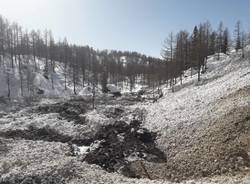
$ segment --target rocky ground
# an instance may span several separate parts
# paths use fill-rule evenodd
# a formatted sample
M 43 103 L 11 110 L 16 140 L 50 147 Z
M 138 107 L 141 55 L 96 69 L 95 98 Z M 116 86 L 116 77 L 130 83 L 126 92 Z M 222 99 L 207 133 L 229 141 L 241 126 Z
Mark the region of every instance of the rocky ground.
M 151 130 L 159 130 L 159 138 L 156 143 L 165 154 L 167 159 L 167 163 L 159 164 L 145 163 L 145 167 L 152 170 L 151 177 L 156 178 L 166 178 L 172 181 L 181 181 L 189 179 L 215 176 L 216 175 L 234 175 L 239 172 L 249 173 L 250 155 L 250 88 L 249 84 L 250 74 L 250 65 L 249 60 L 240 60 L 226 56 L 225 60 L 220 61 L 212 60 L 207 67 L 212 68 L 216 65 L 216 69 L 212 70 L 203 76 L 202 82 L 194 83 L 188 81 L 186 87 L 174 93 L 165 92 L 169 95 L 158 103 L 156 103 L 149 107 L 145 127 Z
M 36 100 L 31 103 L 14 101 L 1 101 L 0 126 L 0 184 L 59 183 L 161 183 L 169 184 L 177 182 L 189 184 L 194 183 L 250 183 L 250 87 L 248 82 L 250 78 L 249 60 L 240 62 L 227 57 L 219 63 L 212 60 L 208 66 L 211 70 L 215 64 L 217 67 L 202 76 L 202 81 L 196 84 L 193 78 L 186 78 L 183 85 L 176 85 L 174 94 L 166 88 L 161 99 L 152 98 L 152 91 L 148 90 L 146 95 L 126 94 L 119 97 L 113 97 L 109 95 L 99 95 L 96 100 L 96 108 L 92 110 L 92 100 L 80 97 L 68 99 L 48 99 Z
M 4 113 L 1 119 L 0 134 L 0 147 L 1 161 L 0 163 L 1 183 L 28 183 L 32 181 L 36 183 L 67 183 L 74 177 L 72 168 L 67 171 L 63 171 L 64 167 L 60 165 L 60 160 L 71 162 L 76 162 L 77 168 L 81 162 L 84 166 L 88 163 L 98 165 L 108 172 L 116 172 L 128 177 L 141 177 L 130 169 L 130 164 L 136 160 L 146 160 L 150 162 L 164 163 L 166 158 L 162 151 L 157 148 L 155 141 L 157 134 L 142 127 L 142 123 L 145 118 L 143 109 L 128 107 L 139 102 L 136 99 L 127 101 L 129 105 L 121 106 L 128 97 L 125 96 L 118 99 L 110 96 L 105 96 L 108 99 L 96 100 L 97 109 L 91 110 L 91 101 L 79 98 L 50 103 L 35 103 L 24 109 L 10 113 Z M 49 172 L 49 176 L 45 173 L 36 173 L 37 167 L 43 170 L 49 169 L 36 165 L 44 158 L 44 167 L 50 167 L 57 163 L 55 167 L 55 175 Z M 63 167 L 56 172 L 58 166 Z M 86 148 L 84 152 L 80 150 Z M 35 158 L 30 160 L 30 156 Z M 64 172 L 69 172 L 66 176 Z M 63 172 L 61 176 L 60 172 Z M 22 156 L 17 155 L 22 154 Z
M 250 106 L 244 106 L 239 108 L 234 108 L 218 119 L 210 121 L 208 127 L 203 127 L 201 126 L 197 128 L 190 126 L 189 131 L 192 131 L 192 136 L 183 138 L 180 136 L 175 138 L 173 133 L 171 138 L 169 135 L 164 138 L 168 140 L 168 145 L 165 149 L 166 151 L 167 162 L 161 164 L 149 163 L 145 162 L 145 166 L 148 171 L 153 170 L 149 175 L 153 178 L 166 178 L 173 181 L 180 181 L 188 179 L 199 178 L 216 175 L 231 174 L 235 175 L 238 172 L 250 172 Z M 244 93 L 249 96 L 250 93 L 250 87 Z M 180 130 L 183 135 L 189 135 L 184 131 Z

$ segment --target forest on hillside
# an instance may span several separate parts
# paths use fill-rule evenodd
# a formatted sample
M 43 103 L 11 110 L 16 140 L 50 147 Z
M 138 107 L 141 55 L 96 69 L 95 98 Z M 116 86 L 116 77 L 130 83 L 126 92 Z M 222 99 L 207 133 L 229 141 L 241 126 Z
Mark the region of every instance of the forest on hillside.
M 213 30 L 209 22 L 199 24 L 198 26 L 194 26 L 193 32 L 189 33 L 188 31 L 182 30 L 175 34 L 171 32 L 164 42 L 161 59 L 148 56 L 136 52 L 109 50 L 100 51 L 87 46 L 76 45 L 68 42 L 66 38 L 56 41 L 51 31 L 32 30 L 30 31 L 24 29 L 16 23 L 12 23 L 0 16 L 0 65 L 3 69 L 5 74 L 7 83 L 10 82 L 11 69 L 18 67 L 18 71 L 20 78 L 20 85 L 21 93 L 23 90 L 23 79 L 24 73 L 31 73 L 26 75 L 28 83 L 32 83 L 31 79 L 32 73 L 37 71 L 27 71 L 24 64 L 32 60 L 35 66 L 37 59 L 44 60 L 43 76 L 50 81 L 53 90 L 53 74 L 55 71 L 55 63 L 58 62 L 64 65 L 64 76 L 65 90 L 69 81 L 74 85 L 74 93 L 77 94 L 76 85 L 86 86 L 86 85 L 95 87 L 101 86 L 103 92 L 108 92 L 107 84 L 113 84 L 117 85 L 120 82 L 126 82 L 130 87 L 131 92 L 136 84 L 146 85 L 155 89 L 163 84 L 170 85 L 172 88 L 177 83 L 177 79 L 182 82 L 184 75 L 184 71 L 190 69 L 190 76 L 198 72 L 198 81 L 201 79 L 200 75 L 206 71 L 206 61 L 208 56 L 217 53 L 218 61 L 220 58 L 220 53 L 227 53 L 233 45 L 237 52 L 242 49 L 242 57 L 244 57 L 244 47 L 249 41 L 249 36 L 242 30 L 240 21 L 237 21 L 234 32 L 234 38 L 230 37 L 229 31 L 221 22 L 217 30 Z M 6 60 L 9 66 L 4 68 Z

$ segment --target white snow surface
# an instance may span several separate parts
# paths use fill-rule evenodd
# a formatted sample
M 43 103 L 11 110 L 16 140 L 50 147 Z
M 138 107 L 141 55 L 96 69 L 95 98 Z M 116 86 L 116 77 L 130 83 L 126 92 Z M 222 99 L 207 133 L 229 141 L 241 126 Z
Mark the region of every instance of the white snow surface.
M 8 92 L 8 88 L 7 81 L 8 77 L 7 72 L 9 73 L 10 89 L 10 96 L 13 100 L 13 98 L 28 97 L 33 95 L 37 93 L 37 89 L 43 90 L 44 94 L 40 95 L 42 97 L 68 97 L 73 95 L 73 87 L 71 81 L 67 79 L 67 86 L 65 90 L 64 71 L 63 63 L 55 62 L 55 72 L 53 72 L 49 64 L 49 79 L 46 79 L 43 74 L 44 74 L 45 59 L 38 59 L 34 62 L 29 56 L 22 56 L 22 73 L 23 85 L 23 96 L 21 93 L 21 87 L 20 76 L 18 68 L 18 63 L 14 63 L 14 68 L 11 67 L 11 61 L 7 58 L 4 63 L 0 68 L 0 79 L 1 77 L 0 84 L 1 88 L 0 89 L 0 97 L 2 96 L 7 97 Z M 28 90 L 28 80 L 34 89 L 34 92 Z M 81 90 L 82 88 L 79 84 L 77 87 L 77 92 Z M 54 85 L 52 88 L 52 77 Z
M 234 53 L 229 56 L 224 55 L 218 62 L 215 55 L 210 57 L 207 64 L 208 68 L 207 72 L 201 75 L 201 81 L 197 83 L 197 75 L 185 78 L 182 86 L 178 83 L 175 88 L 176 92 L 172 93 L 170 89 L 166 88 L 164 90 L 164 97 L 157 102 L 146 107 L 148 112 L 144 126 L 150 130 L 160 132 L 162 136 L 160 136 L 158 142 L 160 147 L 164 148 L 164 135 L 169 134 L 174 129 L 178 127 L 188 127 L 189 125 L 198 126 L 206 124 L 209 119 L 219 117 L 226 113 L 230 108 L 234 108 L 235 105 L 240 106 L 250 106 L 250 95 L 246 98 L 241 98 L 236 101 L 230 101 L 226 104 L 216 106 L 218 100 L 231 94 L 242 88 L 250 87 L 250 59 L 241 59 L 239 54 Z
M 118 93 L 122 91 L 119 89 L 119 88 L 112 84 L 108 84 L 107 87 L 110 93 Z

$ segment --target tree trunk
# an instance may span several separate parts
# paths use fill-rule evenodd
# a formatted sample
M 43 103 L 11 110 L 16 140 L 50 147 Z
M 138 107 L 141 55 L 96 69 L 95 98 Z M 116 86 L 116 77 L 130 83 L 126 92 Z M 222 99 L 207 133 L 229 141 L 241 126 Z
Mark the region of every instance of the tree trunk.
M 95 84 L 93 82 L 92 95 L 93 93 L 92 100 L 92 108 L 95 109 Z
M 65 63 L 64 70 L 64 80 L 65 90 L 67 90 L 67 67 Z
M 21 96 L 23 96 L 23 80 L 21 68 L 22 68 L 21 65 L 21 58 L 19 54 L 19 72 L 20 82 Z
M 198 68 L 198 81 L 200 81 L 200 75 L 201 71 L 200 73 L 201 67 L 201 63 L 199 59 Z
M 10 102 L 10 76 L 8 72 L 7 74 L 7 78 L 8 92 L 8 98 Z
M 82 70 L 82 86 L 85 87 L 85 70 Z

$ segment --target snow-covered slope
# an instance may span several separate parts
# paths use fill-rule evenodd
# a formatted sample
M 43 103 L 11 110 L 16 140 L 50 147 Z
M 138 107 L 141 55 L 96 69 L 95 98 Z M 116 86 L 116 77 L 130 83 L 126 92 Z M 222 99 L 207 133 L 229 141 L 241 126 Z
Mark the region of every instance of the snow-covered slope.
M 132 183 L 140 184 L 145 183 L 171 183 L 168 179 L 175 181 L 186 180 L 182 182 L 187 184 L 196 183 L 210 184 L 215 183 L 248 183 L 250 179 L 248 167 L 241 168 L 248 160 L 244 158 L 250 157 L 250 125 L 249 121 L 250 107 L 250 62 L 248 58 L 242 60 L 239 54 L 232 52 L 229 56 L 221 54 L 221 60 L 217 61 L 215 56 L 211 56 L 208 61 L 208 71 L 202 75 L 202 80 L 197 83 L 197 76 L 187 77 L 183 80 L 183 85 L 176 84 L 174 94 L 167 87 L 163 91 L 165 96 L 154 103 L 140 104 L 125 108 L 145 107 L 147 111 L 146 120 L 143 125 L 148 129 L 158 133 L 157 145 L 166 153 L 167 163 L 144 163 L 146 169 L 153 180 L 127 178 L 117 173 L 109 173 L 97 166 L 82 162 L 82 158 L 73 156 L 68 143 L 50 142 L 43 140 L 25 140 L 0 138 L 0 181 L 9 181 L 15 177 L 17 183 L 24 180 L 28 182 L 34 180 L 46 182 L 63 183 Z M 25 110 L 5 115 L 0 118 L 0 130 L 4 132 L 29 129 L 34 131 L 38 128 L 53 130 L 62 136 L 70 136 L 78 138 L 89 132 L 93 133 L 100 124 L 110 123 L 110 119 L 102 115 L 98 110 L 88 111 L 81 118 L 85 118 L 85 124 L 78 124 L 62 118 L 56 113 L 45 114 L 36 112 L 32 114 L 27 107 Z M 64 96 L 69 94 L 64 94 L 63 68 L 57 64 L 55 82 L 58 93 L 46 88 L 51 87 L 51 81 L 44 78 L 42 74 L 43 62 L 41 60 L 40 71 L 36 73 L 36 84 L 50 96 Z M 224 164 L 237 163 L 232 167 L 239 167 L 241 172 L 233 176 L 224 176 L 231 167 Z M 86 88 L 81 90 L 80 94 L 90 94 L 90 90 Z M 16 87 L 20 84 L 17 76 L 16 81 Z M 45 107 L 50 100 L 43 101 Z M 107 108 L 106 103 L 99 108 Z M 58 103 L 60 107 L 68 104 Z M 77 110 L 69 107 L 70 112 Z M 118 101 L 114 98 L 114 107 Z M 15 94 L 18 98 L 19 91 Z
M 157 177 L 178 178 L 184 179 L 194 175 L 201 177 L 201 176 L 221 174 L 245 168 L 249 159 L 250 151 L 249 139 L 250 133 L 248 130 L 250 126 L 249 116 L 250 112 L 250 63 L 249 56 L 243 60 L 240 55 L 236 53 L 232 53 L 228 56 L 224 55 L 219 62 L 214 55 L 210 57 L 207 64 L 208 68 L 207 72 L 201 76 L 202 80 L 197 83 L 197 76 L 189 77 L 185 78 L 183 85 L 178 84 L 175 88 L 176 90 L 173 94 L 170 89 L 164 89 L 165 94 L 164 97 L 154 104 L 147 106 L 148 113 L 146 117 L 145 127 L 151 130 L 159 132 L 158 143 L 159 147 L 164 151 L 167 157 L 168 161 L 166 165 L 156 166 L 148 166 L 155 168 L 152 170 L 158 170 Z M 237 159 L 241 160 L 240 163 Z
M 186 125 L 191 124 L 206 118 L 211 118 L 211 111 L 212 113 L 216 101 L 240 89 L 250 85 L 250 63 L 249 59 L 242 60 L 238 57 L 232 58 L 228 56 L 218 61 L 212 56 L 208 61 L 208 72 L 202 75 L 202 81 L 197 82 L 197 76 L 189 77 L 183 81 L 183 88 L 177 85 L 176 88 L 180 90 L 173 93 L 169 90 L 165 88 L 165 95 L 161 100 L 148 107 L 148 113 L 145 127 L 153 130 L 164 131 L 177 126 L 182 123 Z M 247 105 L 249 102 L 250 95 L 248 99 L 238 99 L 236 103 L 240 106 Z M 228 108 L 224 109 L 224 113 L 228 111 L 232 104 L 228 104 Z M 222 115 L 222 111 L 220 114 L 213 114 L 213 118 L 216 115 Z
M 45 59 L 43 58 L 36 58 L 35 62 L 30 56 L 21 56 L 21 67 L 22 75 L 20 75 L 19 70 L 19 65 L 18 61 L 14 62 L 14 67 L 12 67 L 11 60 L 6 58 L 2 64 L 0 64 L 0 97 L 8 97 L 8 84 L 9 82 L 10 94 L 10 98 L 13 99 L 25 97 L 44 97 L 46 98 L 51 97 L 66 98 L 74 94 L 73 84 L 72 79 L 72 73 L 67 70 L 66 90 L 65 87 L 65 72 L 64 65 L 59 62 L 55 62 L 55 68 L 53 73 L 49 60 L 48 73 L 48 78 L 44 77 Z M 108 83 L 108 87 L 112 87 L 111 91 L 115 92 L 119 92 L 126 93 L 130 92 L 130 87 L 126 80 L 125 81 L 119 82 L 117 86 Z M 90 86 L 82 87 L 81 77 L 79 77 L 79 81 L 76 85 L 76 91 L 79 96 L 92 96 L 92 90 Z M 141 87 L 141 84 L 136 84 L 132 90 L 134 92 L 138 91 Z M 96 93 L 101 94 L 101 86 L 97 86 Z M 22 84 L 21 81 L 21 76 L 22 78 Z M 22 87 L 22 93 L 21 90 L 21 85 Z
M 233 54 L 229 56 L 223 55 L 219 61 L 216 58 L 216 56 L 210 56 L 207 65 L 208 69 L 206 73 L 202 75 L 200 82 L 197 82 L 197 76 L 190 77 L 190 76 L 184 79 L 183 85 L 178 84 L 175 88 L 179 90 L 173 93 L 167 88 L 164 89 L 165 93 L 164 98 L 148 107 L 148 114 L 146 123 L 146 127 L 155 130 L 160 130 L 178 126 L 179 123 L 184 123 L 186 124 L 193 123 L 206 117 L 209 116 L 215 102 L 221 98 L 230 94 L 244 87 L 249 87 L 250 75 L 250 59 L 241 59 L 240 55 Z M 237 102 L 240 105 L 245 105 L 250 102 L 239 98 Z M 227 107 L 231 107 L 229 103 Z
M 21 83 L 19 71 L 19 66 L 18 62 L 14 62 L 14 67 L 12 68 L 10 60 L 6 59 L 4 63 L 0 67 L 0 79 L 1 77 L 0 86 L 0 97 L 8 97 L 8 77 L 9 79 L 10 93 L 10 97 L 13 98 L 36 96 L 38 95 L 48 97 L 64 97 L 70 96 L 73 92 L 73 88 L 68 80 L 67 83 L 67 88 L 65 91 L 64 76 L 64 69 L 62 64 L 58 62 L 55 62 L 55 72 L 49 72 L 49 79 L 44 77 L 44 69 L 45 63 L 44 59 L 36 59 L 35 62 L 27 56 L 22 56 L 22 62 L 21 66 L 22 70 L 22 80 L 23 96 L 21 93 Z M 49 65 L 49 71 L 51 71 L 51 67 Z M 53 79 L 53 87 L 52 84 L 52 77 Z M 42 95 L 41 93 L 42 90 Z

